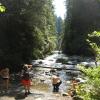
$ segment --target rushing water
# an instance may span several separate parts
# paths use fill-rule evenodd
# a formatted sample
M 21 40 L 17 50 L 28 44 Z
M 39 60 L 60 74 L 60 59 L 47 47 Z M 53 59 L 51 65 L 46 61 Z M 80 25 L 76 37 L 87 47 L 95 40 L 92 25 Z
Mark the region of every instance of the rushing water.
M 72 77 L 76 77 L 80 78 L 81 74 L 81 72 L 77 69 L 76 65 L 77 67 L 77 64 L 81 64 L 90 66 L 91 67 L 95 66 L 95 62 L 90 58 L 84 58 L 77 56 L 71 56 L 69 57 L 65 55 L 58 51 L 54 51 L 52 55 L 50 55 L 43 59 L 33 60 L 32 63 L 34 68 L 33 69 L 33 85 L 34 85 L 33 87 L 41 90 L 52 91 L 52 88 L 51 77 L 53 73 L 50 73 L 50 70 L 53 68 L 55 68 L 55 71 L 57 74 L 58 72 L 62 81 L 62 83 L 60 87 L 60 91 L 63 92 L 68 91 L 66 90 L 70 87 L 71 83 L 70 85 L 70 79 L 71 81 Z M 73 69 L 75 70 L 70 70 Z M 68 70 L 65 70 L 66 69 Z

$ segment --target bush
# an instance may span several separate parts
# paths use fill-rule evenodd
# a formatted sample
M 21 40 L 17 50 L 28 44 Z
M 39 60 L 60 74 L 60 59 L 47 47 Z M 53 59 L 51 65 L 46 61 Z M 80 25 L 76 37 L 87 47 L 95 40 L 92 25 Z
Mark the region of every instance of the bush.
M 78 93 L 78 94 L 84 98 L 84 100 L 100 100 L 100 95 L 99 97 L 100 93 L 100 66 L 99 66 L 96 68 L 91 68 L 93 69 L 89 68 L 87 69 L 81 66 L 80 65 L 80 69 L 85 73 L 88 80 L 85 84 L 81 85 L 79 90 Z

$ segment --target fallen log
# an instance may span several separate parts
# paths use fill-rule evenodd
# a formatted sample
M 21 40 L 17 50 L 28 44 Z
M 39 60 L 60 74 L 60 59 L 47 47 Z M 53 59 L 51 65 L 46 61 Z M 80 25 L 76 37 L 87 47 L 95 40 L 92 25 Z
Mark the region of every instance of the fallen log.
M 44 68 L 48 68 L 54 70 L 52 69 L 61 70 L 70 70 L 75 71 L 79 71 L 83 73 L 85 73 L 81 70 L 77 69 L 72 68 L 74 69 L 70 68 L 68 68 L 62 67 L 63 68 L 55 67 L 41 67 Z

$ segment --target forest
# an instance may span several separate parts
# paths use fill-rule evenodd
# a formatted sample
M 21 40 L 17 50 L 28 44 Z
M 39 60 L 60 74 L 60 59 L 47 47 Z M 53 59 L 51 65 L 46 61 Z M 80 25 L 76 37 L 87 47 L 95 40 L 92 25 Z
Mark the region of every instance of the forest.
M 96 58 L 96 54 L 97 52 L 96 48 L 97 46 L 97 50 L 100 46 L 100 32 L 99 34 L 100 28 L 100 23 L 99 25 L 100 19 L 100 1 L 98 0 L 90 0 L 92 1 L 88 0 L 68 0 L 66 1 L 67 5 L 67 16 L 65 20 L 65 31 L 63 43 L 64 44 L 63 47 L 63 52 L 70 55 L 74 55 L 89 56 L 95 56 Z M 92 44 L 93 42 L 93 46 Z
M 67 15 L 65 19 L 63 20 L 59 17 L 57 17 L 54 13 L 54 7 L 52 3 L 53 0 L 39 0 L 41 1 L 33 0 L 24 0 L 22 1 L 18 0 L 12 1 L 14 0 L 10 0 L 4 1 L 6 0 L 0 0 L 1 4 L 0 23 L 0 62 L 1 64 L 14 65 L 26 63 L 30 63 L 32 59 L 36 59 L 45 57 L 46 55 L 51 53 L 52 50 L 59 49 L 59 48 L 66 54 L 71 55 L 90 56 L 96 58 L 96 57 L 100 51 L 99 52 L 100 42 L 100 23 L 99 25 L 100 19 L 100 1 L 98 0 L 91 0 L 93 1 L 85 0 L 66 0 L 66 8 L 67 10 L 66 15 Z M 59 46 L 60 43 L 60 48 Z
M 12 1 L 14 0 L 10 0 L 4 1 L 6 0 L 0 0 L 1 4 L 5 7 L 5 11 L 0 13 L 0 63 L 3 64 L 10 66 L 11 65 L 18 65 L 26 63 L 30 63 L 32 59 L 35 59 L 42 58 L 47 54 L 49 53 L 56 48 L 56 42 L 55 25 L 55 17 L 53 12 L 54 8 L 53 10 L 52 0 L 39 0 L 41 1 L 35 0 L 26 0 L 20 1 L 22 0 L 18 0 Z
M 73 55 L 85 57 L 89 57 L 93 58 L 96 62 L 100 61 L 100 0 L 65 0 L 66 10 L 66 15 L 65 19 L 60 18 L 62 17 L 57 17 L 54 12 L 54 5 L 52 4 L 53 0 L 0 0 L 0 66 L 7 66 L 12 70 L 17 70 L 21 69 L 22 65 L 26 63 L 31 64 L 32 60 L 41 59 L 42 59 L 53 52 L 52 51 L 56 50 L 60 50 L 65 54 L 69 56 L 73 56 Z M 89 83 L 86 83 L 92 85 L 93 89 L 92 87 L 94 93 L 90 92 L 83 91 L 83 93 L 80 89 L 81 93 L 79 92 L 80 95 L 84 95 L 85 100 L 100 100 L 100 97 L 98 97 L 100 92 L 100 83 L 99 78 L 100 68 L 92 69 L 84 69 L 82 65 L 81 68 L 87 75 L 89 79 Z M 82 86 L 85 88 L 88 86 Z

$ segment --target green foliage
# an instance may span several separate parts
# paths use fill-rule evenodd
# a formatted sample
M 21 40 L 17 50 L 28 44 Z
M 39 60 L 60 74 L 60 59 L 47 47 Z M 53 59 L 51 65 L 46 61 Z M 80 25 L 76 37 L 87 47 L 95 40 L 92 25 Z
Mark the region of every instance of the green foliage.
M 100 95 L 99 97 L 100 91 L 100 67 L 99 65 L 96 69 L 95 66 L 93 69 L 89 68 L 90 69 L 85 69 L 83 65 L 83 68 L 81 65 L 80 68 L 85 74 L 86 72 L 86 74 L 85 78 L 86 76 L 88 80 L 85 84 L 81 85 L 80 86 L 79 92 L 80 91 L 78 94 L 84 98 L 84 100 L 100 100 Z
M 56 43 L 57 39 L 56 35 L 50 35 L 48 40 L 49 42 L 49 49 L 50 51 L 48 52 L 52 52 L 53 49 L 54 51 L 56 47 Z
M 61 17 L 57 17 L 56 15 L 56 27 L 57 39 L 58 40 L 57 43 L 57 49 L 60 50 L 62 49 L 62 41 L 64 34 L 64 21 Z
M 87 40 L 90 45 L 94 50 L 96 58 L 96 61 L 99 61 L 100 59 L 100 32 L 95 31 L 93 32 L 91 33 L 93 34 L 88 34 L 89 38 L 88 40 L 87 38 Z
M 3 12 L 5 12 L 6 8 L 0 3 L 0 10 L 1 14 Z
M 99 14 L 100 10 L 100 5 L 99 7 L 100 2 L 98 2 L 95 0 L 66 0 L 67 10 L 67 14 L 66 14 L 67 16 L 65 22 L 65 31 L 63 43 L 63 51 L 65 54 L 74 55 L 91 56 L 95 56 L 95 53 L 93 49 L 86 40 L 88 37 L 88 33 L 90 33 L 94 31 L 95 30 L 100 30 L 100 23 L 99 25 L 100 21 L 99 19 L 100 13 Z
M 5 5 L 7 10 L 6 11 L 4 14 L 3 12 L 1 17 L 0 15 L 0 63 L 12 66 L 12 65 L 15 66 L 25 63 L 31 63 L 31 60 L 39 58 L 43 58 L 44 56 L 50 52 L 55 49 L 56 45 L 55 44 L 56 39 L 55 30 L 55 21 L 54 23 L 55 18 L 52 4 L 52 0 L 13 0 L 9 0 L 5 1 L 1 0 L 3 1 L 1 3 Z

